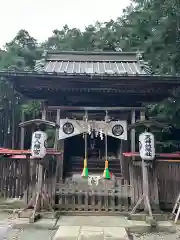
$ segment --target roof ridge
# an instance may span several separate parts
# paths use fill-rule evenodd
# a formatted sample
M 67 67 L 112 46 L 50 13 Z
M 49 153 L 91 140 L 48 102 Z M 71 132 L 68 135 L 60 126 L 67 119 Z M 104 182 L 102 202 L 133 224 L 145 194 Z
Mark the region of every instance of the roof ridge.
M 110 60 L 74 60 L 64 59 L 66 60 L 62 59 L 54 59 L 50 58 L 49 60 L 47 57 L 46 62 L 68 62 L 72 63 L 70 62 L 90 63 L 119 63 L 123 62 L 127 63 L 125 62 L 131 62 L 129 63 L 133 62 L 137 62 L 137 61 L 133 59 L 123 60 L 112 60 L 114 59 Z
M 35 62 L 35 66 L 34 70 L 38 72 L 63 72 L 69 74 L 75 73 L 78 74 L 84 73 L 85 74 L 96 74 L 94 75 L 101 74 L 120 74 L 118 75 L 127 74 L 142 74 L 151 73 L 151 69 L 149 68 L 148 63 L 145 63 L 143 59 L 143 52 L 139 51 L 135 52 L 99 52 L 79 51 L 49 51 L 45 50 L 42 59 Z
M 47 50 L 45 51 L 47 55 L 50 54 L 54 55 L 59 54 L 65 54 L 69 55 L 67 54 L 76 55 L 108 55 L 106 56 L 111 55 L 136 55 L 137 53 L 136 51 L 128 52 L 123 51 L 121 52 L 116 52 L 110 51 L 112 52 L 104 51 L 67 51 L 51 50 Z M 141 51 L 143 52 L 138 52 L 142 54 L 145 52 Z

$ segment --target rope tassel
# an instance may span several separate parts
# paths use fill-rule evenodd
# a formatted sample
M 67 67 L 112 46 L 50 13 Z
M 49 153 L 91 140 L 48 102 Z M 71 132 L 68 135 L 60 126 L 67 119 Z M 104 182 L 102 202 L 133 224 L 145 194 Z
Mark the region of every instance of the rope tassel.
M 84 177 L 88 177 L 88 172 L 87 163 L 87 159 L 84 159 L 84 165 L 83 170 L 81 176 Z
M 108 160 L 106 160 L 105 163 L 105 167 L 104 171 L 103 176 L 105 179 L 111 179 L 109 170 L 108 165 Z

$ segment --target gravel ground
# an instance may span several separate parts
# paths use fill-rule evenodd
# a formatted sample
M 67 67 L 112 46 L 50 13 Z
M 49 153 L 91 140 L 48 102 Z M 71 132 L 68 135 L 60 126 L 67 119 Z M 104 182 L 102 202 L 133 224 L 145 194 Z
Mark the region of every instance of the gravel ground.
M 12 229 L 8 231 L 4 240 L 33 240 L 35 239 L 52 240 L 55 233 L 55 231 L 43 230 L 34 230 L 33 228 L 33 231 L 29 229 L 24 230 L 20 229 Z
M 53 237 L 55 233 L 54 231 L 38 230 L 21 230 L 13 229 L 9 231 L 4 239 L 5 240 L 30 240 L 39 239 L 48 240 L 52 240 Z M 175 240 L 180 239 L 180 233 L 176 234 L 157 233 L 148 233 L 150 234 L 146 234 L 140 235 L 134 234 L 132 239 L 135 240 Z
M 163 233 L 150 233 L 141 235 L 137 234 L 133 234 L 133 238 L 131 239 L 136 240 L 175 240 L 179 239 L 180 240 L 180 231 L 177 231 L 177 232 L 173 234 Z
M 11 215 L 7 217 L 7 215 L 3 216 L 1 213 L 0 218 L 1 222 L 0 227 L 0 240 L 33 240 L 35 239 L 52 240 L 54 235 L 56 231 L 55 230 L 51 230 L 25 229 L 16 229 L 8 228 L 11 224 L 14 218 L 15 217 Z M 139 235 L 141 234 L 132 234 L 132 236 L 131 240 L 176 240 L 180 239 L 180 225 L 177 225 L 177 232 L 172 234 L 164 233 L 155 233 L 155 232 Z
M 33 240 L 35 239 L 52 240 L 56 230 L 48 230 L 42 229 L 44 230 L 32 229 L 16 229 L 12 228 L 14 218 L 16 218 L 16 213 L 15 215 L 13 214 L 0 214 L 0 240 Z
M 39 239 L 48 240 L 52 240 L 55 233 L 55 231 L 41 230 L 33 230 L 33 231 L 28 229 L 24 230 L 12 229 L 5 235 L 7 236 L 3 239 L 6 240 L 30 240 Z M 152 233 L 140 235 L 136 234 L 135 233 L 131 239 L 136 240 L 175 240 L 180 239 L 180 232 L 179 232 L 175 234 L 157 233 Z
M 5 240 L 30 240 L 39 239 L 48 240 L 52 240 L 55 233 L 55 231 L 41 230 L 33 230 L 33 231 L 29 229 L 24 230 L 16 229 L 13 229 L 9 230 L 4 239 Z M 136 240 L 175 240 L 180 239 L 180 234 L 179 230 L 176 234 L 158 233 L 150 233 L 141 235 L 137 234 L 133 234 L 131 239 Z M 0 239 L 1 240 L 1 237 Z
M 26 230 L 20 229 L 9 229 L 7 233 L 4 236 L 4 238 L 2 238 L 0 236 L 0 240 L 30 240 L 39 239 L 48 240 L 52 240 L 54 235 L 56 231 L 54 230 L 41 230 L 33 229 L 33 231 L 29 229 L 24 229 Z M 141 234 L 132 234 L 131 240 L 175 240 L 179 239 L 180 240 L 180 231 L 177 231 L 177 232 L 173 234 L 163 233 L 150 233 L 139 235 Z

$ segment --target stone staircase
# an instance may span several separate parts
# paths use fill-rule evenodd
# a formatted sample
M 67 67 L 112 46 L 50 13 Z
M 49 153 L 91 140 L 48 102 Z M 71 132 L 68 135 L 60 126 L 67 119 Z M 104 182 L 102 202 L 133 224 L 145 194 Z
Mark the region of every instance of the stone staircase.
M 81 173 L 83 169 L 83 158 L 81 157 L 72 156 L 69 162 L 68 167 L 66 167 L 66 177 L 69 177 L 73 175 L 71 174 L 77 173 Z M 103 173 L 105 164 L 105 160 L 101 158 L 90 157 L 88 160 L 88 169 L 90 174 L 96 174 Z M 121 177 L 121 175 L 120 160 L 117 158 L 113 158 L 109 159 L 109 170 L 117 177 Z

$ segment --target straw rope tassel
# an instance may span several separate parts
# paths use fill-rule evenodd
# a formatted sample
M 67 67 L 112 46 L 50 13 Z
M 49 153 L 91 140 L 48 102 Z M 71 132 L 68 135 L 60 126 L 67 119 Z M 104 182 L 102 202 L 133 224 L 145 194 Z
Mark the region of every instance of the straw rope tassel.
M 88 177 L 88 172 L 87 163 L 87 159 L 84 159 L 84 165 L 83 170 L 81 176 L 84 177 Z
M 105 167 L 104 171 L 103 176 L 105 179 L 111 179 L 109 170 L 108 165 L 108 159 L 107 161 L 108 155 L 108 144 L 107 135 L 107 131 L 105 134 L 105 160 L 106 158 L 105 163 Z M 106 110 L 105 122 L 107 122 L 108 114 L 108 113 Z
M 108 160 L 106 160 L 105 163 L 105 167 L 104 171 L 103 176 L 105 179 L 110 179 L 110 177 L 111 179 L 109 170 L 108 165 Z

